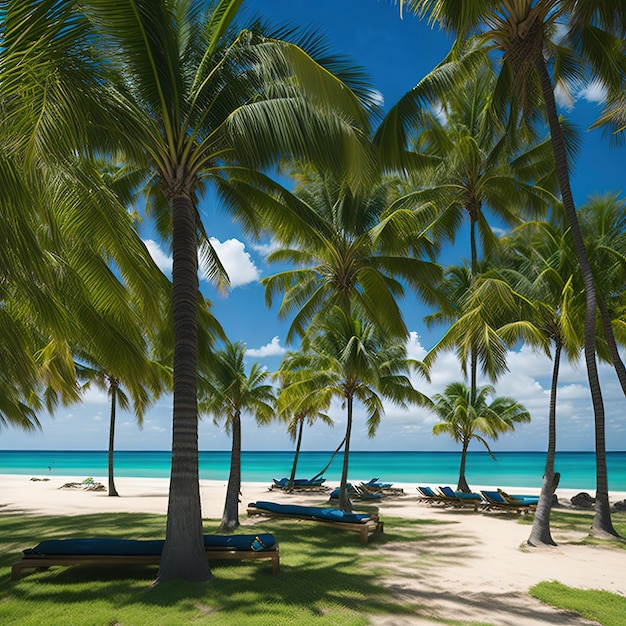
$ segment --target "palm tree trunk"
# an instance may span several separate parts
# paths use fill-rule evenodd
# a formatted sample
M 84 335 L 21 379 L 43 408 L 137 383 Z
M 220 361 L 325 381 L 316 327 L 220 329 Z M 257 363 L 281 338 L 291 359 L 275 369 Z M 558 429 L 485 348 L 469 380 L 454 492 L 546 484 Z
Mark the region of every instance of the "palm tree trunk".
M 551 142 L 555 158 L 555 165 L 563 203 L 579 263 L 585 289 L 586 302 L 584 336 L 584 353 L 594 413 L 596 457 L 596 497 L 594 521 L 591 530 L 592 534 L 617 536 L 616 532 L 612 525 L 608 493 L 608 479 L 606 463 L 605 426 L 605 414 L 596 361 L 596 296 L 593 276 L 577 216 L 570 183 L 565 143 L 559 120 L 554 93 L 543 55 L 537 55 L 535 65 L 540 77 L 551 135 Z
M 173 254 L 172 294 L 174 339 L 174 369 L 172 447 L 172 465 L 169 494 L 165 544 L 162 554 L 157 582 L 180 578 L 192 581 L 208 581 L 211 576 L 203 544 L 198 462 L 197 360 L 197 327 L 198 269 L 195 208 L 189 196 L 177 196 L 172 200 Z
M 114 445 L 115 427 L 116 415 L 117 381 L 110 380 L 111 407 L 110 412 L 109 446 L 108 449 L 108 496 L 119 496 L 114 483 Z
M 353 414 L 353 396 L 346 397 L 347 411 L 347 418 L 346 435 L 344 441 L 344 455 L 340 485 L 339 490 L 339 508 L 344 511 L 348 512 L 352 511 L 352 505 L 348 495 L 347 488 L 349 465 L 349 456 L 350 442 Z
M 614 367 L 624 394 L 626 395 L 626 368 L 621 358 L 616 342 L 611 321 L 603 295 L 598 295 L 598 306 L 600 311 L 604 333 L 612 363 Z
M 304 421 L 304 415 L 299 420 L 297 441 L 294 456 L 290 478 L 288 484 L 288 490 L 292 492 L 294 484 L 296 474 L 299 455 L 303 433 Z
M 465 493 L 470 493 L 471 491 L 467 482 L 465 474 L 467 452 L 469 441 L 464 441 L 463 444 L 460 464 L 458 485 L 457 486 L 457 491 L 461 491 Z
M 554 466 L 556 447 L 556 409 L 557 387 L 562 347 L 561 341 L 556 341 L 551 388 L 549 415 L 549 427 L 548 448 L 541 492 L 537 508 L 534 517 L 531 532 L 527 542 L 530 546 L 556 545 L 551 536 L 550 517 L 555 487 L 555 479 Z
M 240 525 L 238 517 L 239 502 L 239 498 L 241 490 L 241 421 L 240 414 L 238 410 L 231 420 L 232 438 L 231 461 L 224 511 L 219 530 L 222 532 L 232 532 Z

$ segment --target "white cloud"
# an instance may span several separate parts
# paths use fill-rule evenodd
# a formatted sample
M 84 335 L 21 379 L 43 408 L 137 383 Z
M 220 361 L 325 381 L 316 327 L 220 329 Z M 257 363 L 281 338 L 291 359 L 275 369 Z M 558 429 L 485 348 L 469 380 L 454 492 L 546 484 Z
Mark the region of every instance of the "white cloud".
M 222 263 L 230 279 L 230 284 L 232 288 L 250 283 L 258 280 L 260 276 L 260 271 L 255 265 L 251 258 L 249 253 L 245 251 L 245 247 L 244 243 L 234 238 L 221 242 L 215 238 L 210 238 L 210 241 Z
M 97 405 L 106 404 L 109 402 L 107 392 L 98 388 L 93 384 L 82 392 L 81 396 L 83 404 Z
M 265 345 L 260 348 L 256 349 L 247 349 L 245 352 L 246 356 L 249 356 L 261 358 L 266 357 L 279 356 L 285 354 L 286 349 L 280 346 L 280 342 L 278 336 L 275 336 L 270 343 Z
M 259 279 L 260 271 L 255 265 L 250 256 L 245 250 L 244 243 L 236 239 L 229 239 L 222 243 L 217 238 L 209 238 L 230 279 L 230 283 L 232 288 L 250 283 Z M 144 242 L 151 256 L 159 268 L 166 274 L 171 276 L 172 266 L 172 257 L 164 252 L 158 243 L 153 240 L 145 240 Z M 205 274 L 205 269 L 201 266 L 199 270 L 199 276 L 201 281 Z
M 407 343 L 407 356 L 408 358 L 420 361 L 425 357 L 427 352 L 425 348 L 421 345 L 420 341 L 419 336 L 416 331 L 411 331 Z
M 158 243 L 153 240 L 143 240 L 152 258 L 161 271 L 168 275 L 171 275 L 172 267 L 172 257 L 163 251 Z
M 272 239 L 272 240 L 265 244 L 250 244 L 253 249 L 264 257 L 266 257 L 272 252 L 280 248 L 280 244 L 276 240 Z
M 599 81 L 593 81 L 580 91 L 580 96 L 586 100 L 590 102 L 597 103 L 603 103 L 606 99 L 607 95 L 607 91 L 605 86 Z

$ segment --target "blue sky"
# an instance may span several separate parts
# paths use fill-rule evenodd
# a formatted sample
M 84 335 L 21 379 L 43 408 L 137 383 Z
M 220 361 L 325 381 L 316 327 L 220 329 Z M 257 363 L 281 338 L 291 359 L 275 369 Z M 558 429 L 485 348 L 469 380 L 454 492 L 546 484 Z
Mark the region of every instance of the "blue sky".
M 346 55 L 365 68 L 387 109 L 391 106 L 443 58 L 450 45 L 446 37 L 408 14 L 401 20 L 392 0 L 247 0 L 244 11 L 265 16 L 272 23 L 315 27 L 327 36 L 333 52 Z M 228 296 L 218 296 L 206 282 L 201 283 L 204 293 L 213 301 L 213 312 L 232 340 L 242 340 L 247 344 L 249 362 L 257 361 L 272 371 L 276 369 L 284 352 L 287 323 L 278 321 L 275 306 L 268 311 L 259 279 L 274 272 L 265 262 L 263 252 L 269 241 L 259 243 L 248 240 L 209 197 L 202 207 L 205 225 L 231 278 L 232 288 Z M 0 449 L 107 449 L 109 405 L 105 396 L 90 390 L 81 405 L 58 410 L 54 418 L 42 414 L 43 433 L 29 434 L 10 428 L 0 431 Z M 498 394 L 513 396 L 530 410 L 533 420 L 493 445 L 494 450 L 544 450 L 547 438 L 547 419 L 551 362 L 526 348 L 509 355 L 509 372 L 496 385 Z M 595 90 L 591 87 L 578 94 L 575 102 L 562 109 L 583 131 L 583 146 L 571 179 L 577 205 L 583 204 L 590 194 L 622 190 L 623 154 L 611 148 L 598 131 L 585 131 L 599 111 Z M 405 413 L 390 405 L 375 438 L 367 438 L 363 415 L 357 412 L 351 448 L 363 450 L 456 450 L 457 446 L 445 437 L 432 437 L 431 430 L 436 418 L 419 408 Z M 564 364 L 558 397 L 558 447 L 562 450 L 592 450 L 594 445 L 592 411 L 583 364 Z M 161 399 L 146 415 L 143 430 L 138 430 L 133 415 L 118 412 L 116 449 L 169 449 L 171 441 L 171 397 Z M 623 415 L 624 397 L 610 368 L 600 366 L 606 405 L 608 449 L 626 450 L 626 428 Z M 435 344 L 443 329 L 427 331 L 421 319 L 428 311 L 410 294 L 402 304 L 406 322 L 412 332 L 408 347 L 411 357 L 420 358 Z M 289 450 L 294 446 L 279 425 L 257 428 L 248 415 L 243 422 L 243 448 L 249 450 Z M 332 450 L 342 441 L 345 425 L 341 408 L 337 405 L 331 412 L 336 427 L 317 426 L 304 434 L 303 449 Z M 433 368 L 431 384 L 415 379 L 415 385 L 428 396 L 443 390 L 446 384 L 462 377 L 454 355 L 444 355 Z M 207 418 L 200 423 L 199 446 L 204 450 L 231 448 L 229 438 Z M 168 251 L 147 232 L 146 239 L 154 257 L 166 272 L 172 267 Z M 455 263 L 467 253 L 460 245 L 447 255 L 446 262 Z

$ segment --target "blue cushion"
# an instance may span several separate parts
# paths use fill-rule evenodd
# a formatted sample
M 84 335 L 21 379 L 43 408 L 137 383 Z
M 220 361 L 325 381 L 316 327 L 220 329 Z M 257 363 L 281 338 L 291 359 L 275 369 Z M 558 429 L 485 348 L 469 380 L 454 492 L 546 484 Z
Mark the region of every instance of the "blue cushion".
M 346 513 L 338 509 L 286 504 L 281 504 L 263 501 L 258 501 L 252 505 L 259 509 L 264 509 L 272 512 L 290 515 L 297 515 L 303 517 L 310 517 L 316 519 L 354 523 L 355 522 L 363 522 L 371 518 L 368 514 Z
M 157 556 L 161 554 L 165 540 L 135 540 L 108 538 L 84 538 L 82 539 L 60 539 L 43 541 L 33 548 L 24 550 L 24 555 L 121 555 L 144 556 Z
M 43 541 L 33 548 L 25 549 L 23 553 L 30 556 L 39 555 L 60 555 L 137 556 L 160 556 L 163 550 L 164 540 L 136 540 L 109 538 L 83 538 L 81 539 L 59 539 Z M 204 548 L 223 548 L 239 550 L 253 550 L 274 549 L 276 542 L 272 534 L 265 533 L 257 535 L 204 535 Z

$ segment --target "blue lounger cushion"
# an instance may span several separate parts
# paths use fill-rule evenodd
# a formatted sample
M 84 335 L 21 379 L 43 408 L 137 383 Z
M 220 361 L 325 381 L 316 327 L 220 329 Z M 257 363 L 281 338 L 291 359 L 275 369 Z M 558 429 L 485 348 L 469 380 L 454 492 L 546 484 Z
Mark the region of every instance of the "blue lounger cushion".
M 80 539 L 55 539 L 43 541 L 33 548 L 23 550 L 24 555 L 110 555 L 157 556 L 161 554 L 165 540 L 135 540 L 108 538 L 82 538 Z
M 107 538 L 81 538 L 79 539 L 56 539 L 43 541 L 33 548 L 23 550 L 24 554 L 28 556 L 76 555 L 103 556 L 159 556 L 162 552 L 165 540 L 138 540 Z M 227 550 L 258 551 L 275 548 L 276 542 L 272 534 L 265 533 L 257 535 L 204 535 L 204 547 L 209 550 L 223 549 Z
M 262 501 L 258 501 L 250 505 L 260 509 L 280 514 L 299 516 L 330 521 L 350 523 L 362 523 L 372 518 L 369 514 L 349 513 L 330 507 L 317 507 L 298 505 L 284 504 Z

